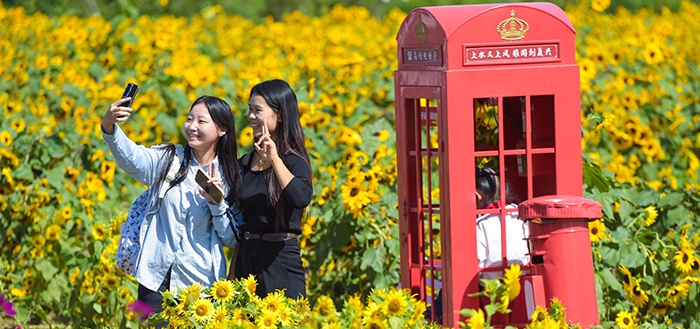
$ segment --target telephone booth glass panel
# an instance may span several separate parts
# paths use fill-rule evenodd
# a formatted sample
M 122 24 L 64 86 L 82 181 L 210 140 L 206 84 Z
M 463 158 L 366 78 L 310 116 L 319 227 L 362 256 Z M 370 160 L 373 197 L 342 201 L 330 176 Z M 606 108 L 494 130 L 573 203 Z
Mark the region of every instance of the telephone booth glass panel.
M 415 191 L 421 191 L 420 195 L 409 195 L 409 199 L 417 201 L 407 211 L 416 216 L 418 225 L 409 228 L 413 235 L 420 238 L 412 240 L 418 244 L 410 258 L 414 260 L 410 267 L 416 270 L 416 278 L 426 278 L 417 284 L 420 290 L 411 292 L 417 294 L 430 305 L 435 305 L 435 300 L 441 287 L 442 274 L 441 269 L 440 216 L 440 163 L 438 158 L 439 150 L 439 134 L 437 122 L 438 108 L 438 99 L 418 97 L 404 99 L 407 128 L 412 132 L 408 135 L 414 138 L 408 146 L 409 179 L 416 184 Z M 431 307 L 431 312 L 433 317 L 436 309 Z

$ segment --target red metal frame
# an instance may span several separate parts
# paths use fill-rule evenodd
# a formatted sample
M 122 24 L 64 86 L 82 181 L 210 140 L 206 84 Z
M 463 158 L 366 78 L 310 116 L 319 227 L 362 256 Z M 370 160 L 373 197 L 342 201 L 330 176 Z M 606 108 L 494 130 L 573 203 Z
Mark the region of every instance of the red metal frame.
M 517 195 L 517 202 L 553 194 L 582 195 L 579 68 L 575 62 L 575 32 L 565 13 L 557 6 L 547 3 L 450 6 L 417 8 L 407 15 L 397 35 L 399 66 L 395 74 L 398 180 L 401 251 L 401 285 L 434 305 L 436 293 L 426 291 L 440 283 L 443 288 L 444 325 L 454 327 L 460 318 L 459 309 L 482 307 L 480 300 L 469 295 L 478 291 L 480 270 L 476 253 L 476 230 L 473 219 L 482 214 L 499 213 L 503 219 L 509 210 L 502 206 L 499 210 L 477 210 L 474 193 L 477 159 L 497 158 L 501 184 L 500 200 L 509 200 L 506 185 Z M 490 104 L 498 113 L 498 143 L 494 145 L 477 145 L 475 138 L 475 99 L 493 99 Z M 522 40 L 504 40 L 497 29 L 503 29 L 501 22 L 516 18 L 527 23 L 528 28 Z M 532 300 L 543 304 L 543 277 L 539 274 L 524 279 L 532 289 Z M 433 215 L 439 218 L 441 258 L 435 257 Z M 431 190 L 440 187 L 440 200 L 432 200 Z M 506 231 L 502 229 L 502 250 L 506 250 Z M 522 319 L 506 318 L 504 323 L 519 324 Z M 431 146 L 431 139 L 437 133 L 437 148 Z M 533 257 L 542 254 L 537 250 L 531 250 Z M 437 183 L 432 172 L 437 172 Z

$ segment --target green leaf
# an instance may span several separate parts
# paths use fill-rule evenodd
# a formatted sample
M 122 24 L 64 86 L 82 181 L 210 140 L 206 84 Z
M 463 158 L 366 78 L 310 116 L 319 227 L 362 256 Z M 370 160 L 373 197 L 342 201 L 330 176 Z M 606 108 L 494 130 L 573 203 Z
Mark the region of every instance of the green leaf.
M 41 258 L 43 259 L 37 259 L 35 263 L 36 270 L 40 272 L 45 281 L 51 281 L 58 271 L 58 270 L 49 260 L 45 259 Z
M 610 187 L 610 183 L 606 179 L 603 174 L 601 170 L 598 166 L 592 164 L 588 164 L 583 166 L 583 172 L 584 184 L 589 187 L 595 188 L 602 192 L 608 192 Z
M 475 311 L 471 309 L 464 309 L 460 310 L 460 315 L 461 315 L 465 317 L 470 317 L 474 315 L 475 313 Z
M 611 288 L 615 290 L 619 290 L 623 288 L 621 283 L 618 280 L 612 273 L 610 270 L 604 269 L 600 271 L 595 273 L 595 275 L 598 279 L 599 281 L 604 283 Z
M 487 305 L 484 307 L 488 316 L 492 316 L 493 315 L 497 312 L 501 305 L 501 304 L 497 302 L 492 304 Z
M 29 164 L 24 163 L 20 163 L 20 164 L 16 169 L 12 171 L 12 177 L 16 180 L 34 181 L 34 175 Z
M 635 209 L 632 205 L 632 204 L 626 201 L 621 201 L 620 204 L 620 208 L 618 213 L 623 225 L 626 226 L 630 225 L 635 219 L 635 218 L 632 214 Z
M 675 191 L 672 191 L 662 198 L 659 201 L 656 205 L 659 207 L 667 207 L 673 205 L 680 205 L 683 200 L 684 199 L 683 194 Z
M 56 302 L 60 302 L 62 298 L 61 297 L 65 290 L 68 286 L 68 282 L 64 275 L 57 275 L 48 281 L 47 291 L 52 298 Z
M 397 329 L 399 328 L 403 328 L 404 322 L 405 324 L 405 319 L 396 316 L 392 316 L 388 321 L 391 328 Z
M 684 207 L 684 206 L 680 204 L 672 208 L 668 211 L 666 218 L 667 226 L 675 226 L 673 225 L 681 226 L 689 222 L 690 216 L 689 210 Z
M 370 247 L 364 251 L 362 255 L 360 266 L 360 270 L 365 270 L 368 268 L 373 268 L 377 270 L 381 270 L 383 262 L 379 249 L 375 247 Z
M 335 250 L 340 250 L 350 242 L 350 238 L 355 231 L 352 224 L 348 221 L 344 221 L 337 224 L 334 229 L 330 238 L 332 247 Z
M 648 189 L 639 192 L 632 195 L 630 199 L 632 203 L 638 206 L 643 207 L 654 204 L 658 201 L 657 194 L 656 190 Z
M 644 264 L 645 260 L 644 254 L 640 252 L 638 246 L 637 242 L 628 240 L 627 242 L 623 242 L 620 247 L 620 264 L 624 265 L 629 268 L 635 268 L 640 266 Z

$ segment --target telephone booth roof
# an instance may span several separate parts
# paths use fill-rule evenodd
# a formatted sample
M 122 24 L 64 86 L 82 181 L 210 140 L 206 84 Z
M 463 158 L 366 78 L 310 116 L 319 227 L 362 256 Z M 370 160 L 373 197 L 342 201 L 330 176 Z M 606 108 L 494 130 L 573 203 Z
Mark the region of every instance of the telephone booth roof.
M 498 61 L 470 62 L 466 56 L 469 47 L 484 48 L 491 46 L 524 45 L 530 44 L 534 46 L 549 44 L 557 46 L 554 58 L 547 58 L 539 62 L 550 64 L 575 64 L 575 29 L 564 11 L 553 3 L 539 2 L 532 3 L 490 4 L 423 7 L 412 10 L 404 20 L 397 35 L 399 50 L 399 69 L 437 70 L 473 68 L 477 65 L 526 64 L 530 67 L 534 61 Z M 406 53 L 415 50 L 436 49 L 437 57 L 418 62 L 409 60 Z

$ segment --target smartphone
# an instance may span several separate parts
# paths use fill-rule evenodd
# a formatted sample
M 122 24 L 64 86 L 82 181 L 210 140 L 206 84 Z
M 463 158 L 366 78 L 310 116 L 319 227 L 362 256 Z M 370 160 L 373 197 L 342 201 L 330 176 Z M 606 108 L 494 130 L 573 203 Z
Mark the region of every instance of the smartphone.
M 195 179 L 198 184 L 217 204 L 221 204 L 223 200 L 224 196 L 224 192 L 223 192 L 222 188 L 215 184 L 208 185 L 207 181 L 210 179 L 209 175 L 201 168 L 199 168 L 196 174 Z
M 139 85 L 129 82 L 125 88 L 121 98 L 123 99 L 129 97 L 131 97 L 131 99 L 120 104 L 119 106 L 130 107 L 139 89 Z

